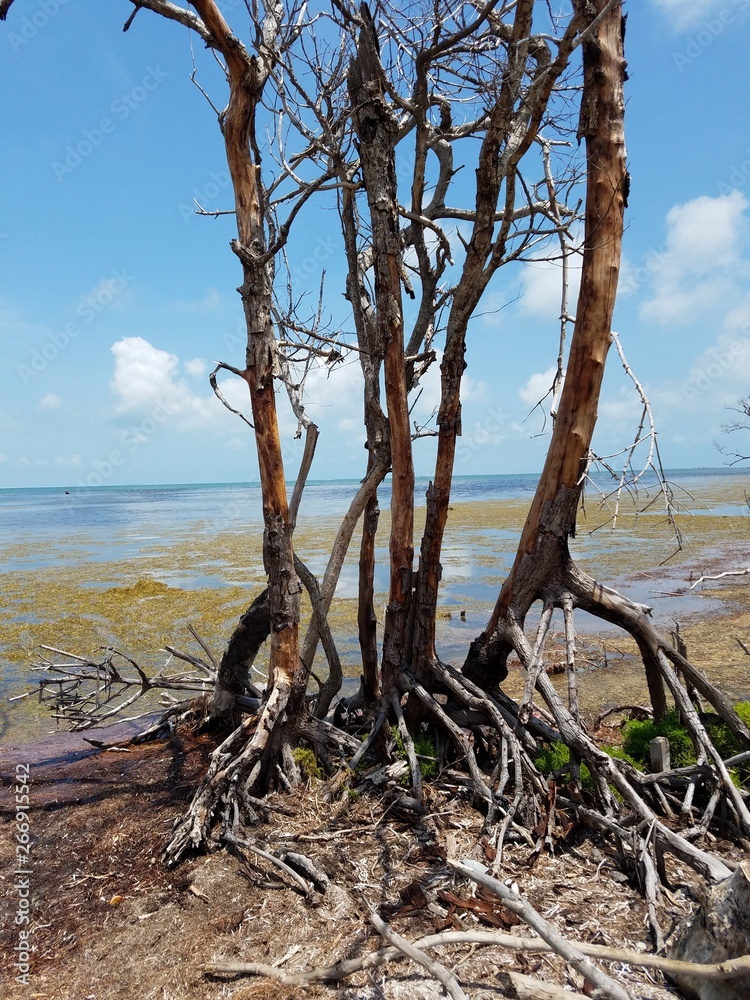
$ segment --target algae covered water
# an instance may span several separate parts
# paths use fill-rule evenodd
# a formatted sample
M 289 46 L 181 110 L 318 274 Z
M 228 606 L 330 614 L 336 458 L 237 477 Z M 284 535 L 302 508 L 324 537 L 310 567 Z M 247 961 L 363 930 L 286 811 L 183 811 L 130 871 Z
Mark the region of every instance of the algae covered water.
M 263 586 L 261 497 L 258 484 L 189 485 L 0 490 L 0 580 L 5 598 L 0 613 L 0 704 L 34 686 L 29 666 L 43 643 L 90 656 L 110 645 L 133 656 L 148 670 L 163 664 L 165 644 L 189 647 L 188 623 L 194 625 L 218 656 L 239 615 Z M 670 615 L 712 611 L 711 597 L 688 592 L 685 565 L 695 552 L 719 545 L 739 546 L 736 558 L 741 560 L 748 535 L 747 473 L 722 470 L 694 470 L 670 474 L 677 500 L 684 510 L 682 528 L 694 546 L 676 554 L 673 534 L 651 480 L 635 502 L 628 494 L 615 531 L 604 500 L 612 487 L 606 478 L 593 479 L 572 545 L 574 553 L 597 578 L 616 586 L 626 580 L 630 596 L 656 605 L 656 614 L 668 622 Z M 531 475 L 456 478 L 445 541 L 438 625 L 439 651 L 444 658 L 460 662 L 469 642 L 484 626 L 512 558 L 538 476 Z M 313 482 L 306 487 L 295 536 L 295 550 L 316 574 L 322 575 L 336 528 L 359 484 L 352 482 Z M 356 607 L 358 542 L 356 533 L 331 609 L 331 625 L 347 672 L 357 677 Z M 376 586 L 381 609 L 387 599 L 387 568 L 389 483 L 380 490 L 381 521 Z M 27 698 L 0 727 L 0 735 L 30 724 L 33 713 Z M 427 480 L 416 484 L 417 532 L 421 529 Z M 669 567 L 656 581 L 646 573 L 666 559 Z

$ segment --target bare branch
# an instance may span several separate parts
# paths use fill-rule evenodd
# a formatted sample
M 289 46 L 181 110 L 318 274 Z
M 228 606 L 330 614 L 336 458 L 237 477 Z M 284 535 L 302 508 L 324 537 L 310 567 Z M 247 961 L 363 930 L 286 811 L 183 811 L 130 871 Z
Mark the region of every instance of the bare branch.
M 165 0 L 131 0 L 134 4 L 135 8 L 123 30 L 127 30 L 139 8 L 146 8 L 169 19 L 177 22 L 194 31 L 210 46 L 214 46 L 214 39 L 210 31 L 202 19 L 191 11 Z M 0 19 L 3 16 L 0 10 Z
M 254 429 L 250 420 L 242 413 L 230 405 L 225 398 L 218 386 L 216 376 L 216 372 L 220 370 L 228 370 L 244 379 L 243 373 L 237 369 L 224 363 L 217 363 L 216 367 L 209 376 L 210 383 L 215 394 L 220 401 L 228 410 L 241 418 L 250 428 Z
M 505 905 L 531 927 L 563 958 L 597 988 L 599 995 L 616 1000 L 631 1000 L 630 994 L 615 981 L 596 967 L 577 947 L 569 942 L 523 898 L 515 891 L 506 887 L 502 882 L 485 874 L 484 869 L 475 862 L 463 863 L 449 859 L 448 864 L 461 875 L 477 883 L 500 897 Z

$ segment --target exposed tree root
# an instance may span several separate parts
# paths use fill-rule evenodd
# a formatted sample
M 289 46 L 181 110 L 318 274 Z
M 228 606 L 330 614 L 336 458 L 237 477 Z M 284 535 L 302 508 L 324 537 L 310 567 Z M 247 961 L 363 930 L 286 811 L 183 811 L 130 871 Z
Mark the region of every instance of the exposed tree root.
M 700 756 L 698 764 L 654 774 L 642 773 L 600 749 L 571 710 L 571 687 L 567 706 L 543 669 L 545 620 L 531 643 L 511 614 L 498 627 L 494 639 L 515 650 L 536 684 L 519 706 L 500 691 L 486 691 L 467 676 L 435 659 L 431 664 L 433 692 L 402 671 L 402 696 L 393 691 L 364 741 L 310 712 L 299 715 L 291 728 L 284 712 L 291 693 L 277 686 L 267 702 L 257 699 L 261 711 L 248 717 L 216 748 L 206 775 L 164 853 L 168 864 L 175 864 L 186 851 L 208 847 L 217 840 L 230 840 L 263 815 L 263 798 L 270 785 L 293 789 L 301 777 L 291 749 L 301 743 L 310 747 L 318 763 L 331 775 L 349 759 L 348 774 L 354 771 L 381 738 L 381 730 L 391 720 L 398 728 L 409 765 L 411 793 L 417 804 L 422 800 L 422 778 L 412 735 L 406 726 L 400 699 L 405 695 L 420 700 L 433 733 L 448 740 L 450 766 L 463 761 L 477 803 L 486 815 L 485 827 L 496 850 L 495 871 L 501 863 L 503 846 L 509 830 L 538 850 L 555 848 L 555 808 L 615 836 L 637 874 L 651 908 L 651 926 L 656 941 L 662 936 L 653 912 L 664 850 L 674 854 L 711 882 L 729 876 L 729 866 L 695 844 L 720 818 L 723 831 L 745 846 L 750 840 L 750 819 L 745 795 L 733 783 L 728 769 L 747 760 L 750 750 L 723 761 L 693 706 L 675 665 L 685 677 L 700 679 L 702 694 L 741 737 L 746 729 L 721 694 L 654 630 L 643 608 L 589 580 L 571 566 L 568 590 L 547 595 L 548 606 L 586 607 L 637 631 L 642 649 L 647 645 Z M 553 793 L 534 763 L 541 742 L 562 741 L 571 749 L 570 780 L 576 797 Z M 206 700 L 172 706 L 149 734 L 163 733 L 163 726 L 205 719 Z M 577 765 L 585 762 L 594 783 L 595 799 L 582 794 Z M 174 651 L 205 676 L 212 667 L 196 657 Z M 93 663 L 86 666 L 91 684 L 101 685 L 102 668 Z M 60 666 L 64 677 L 70 677 L 70 667 Z M 140 672 L 133 684 L 143 688 Z
M 260 716 L 247 719 L 214 751 L 207 771 L 185 815 L 178 823 L 164 852 L 166 864 L 174 865 L 187 850 L 205 846 L 209 843 L 212 825 L 219 811 L 223 811 L 225 828 L 236 830 L 242 821 L 254 820 L 258 817 L 248 798 L 261 778 L 267 782 L 268 760 L 283 761 L 289 785 L 299 782 L 299 773 L 279 740 L 283 727 L 276 725 L 288 704 L 291 692 L 289 686 L 276 682 Z M 292 734 L 286 732 L 283 737 L 287 747 Z

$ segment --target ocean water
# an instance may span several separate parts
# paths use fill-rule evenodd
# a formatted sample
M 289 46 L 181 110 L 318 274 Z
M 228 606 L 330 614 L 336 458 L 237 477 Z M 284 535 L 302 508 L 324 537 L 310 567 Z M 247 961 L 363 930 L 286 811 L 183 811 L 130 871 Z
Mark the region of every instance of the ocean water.
M 248 574 L 242 539 L 262 532 L 261 494 L 258 484 L 187 484 L 181 485 L 84 488 L 0 489 L 0 582 L 6 580 L 6 598 L 0 618 L 0 740 L 4 734 L 2 703 L 29 686 L 29 649 L 21 649 L 15 637 L 28 620 L 44 626 L 44 642 L 55 642 L 55 622 L 71 608 L 62 608 L 55 598 L 55 570 L 73 566 L 83 566 L 85 581 L 74 598 L 79 616 L 92 618 L 85 593 L 123 585 L 123 573 L 150 576 L 167 585 L 194 592 L 210 590 L 221 604 L 221 590 L 240 585 L 249 595 L 262 586 L 262 565 L 254 566 L 254 577 Z M 438 630 L 441 655 L 460 663 L 470 640 L 482 630 L 515 551 L 518 533 L 481 520 L 469 530 L 447 533 L 444 549 Z M 748 474 L 745 470 L 680 470 L 669 474 L 679 504 L 691 514 L 747 514 L 744 497 Z M 359 486 L 355 481 L 310 482 L 305 490 L 298 523 L 310 543 L 309 566 L 319 576 L 325 567 L 327 542 Z M 537 485 L 538 474 L 456 478 L 450 504 L 484 501 L 530 501 Z M 656 605 L 658 617 L 667 622 L 673 614 L 689 612 L 701 598 L 686 592 L 678 573 L 673 579 L 628 581 L 628 594 L 636 600 Z M 625 545 L 640 545 L 638 538 L 623 536 L 619 529 L 576 538 L 576 556 L 594 553 L 606 561 Z M 236 568 L 206 556 L 213 537 L 238 536 Z M 354 598 L 357 592 L 357 538 L 336 590 L 338 598 Z M 356 635 L 348 623 L 337 637 L 345 666 L 358 675 Z M 378 540 L 376 589 L 382 596 L 387 590 L 387 536 Z M 40 617 L 32 597 L 37 580 L 54 606 Z M 128 650 L 142 654 L 143 638 L 136 632 L 117 638 Z M 596 477 L 588 496 L 611 492 L 612 479 Z M 203 562 L 184 558 L 195 540 L 202 542 Z M 414 502 L 423 507 L 428 480 L 417 481 Z M 388 480 L 379 491 L 380 509 L 387 509 L 391 497 Z M 26 586 L 24 602 L 8 594 L 19 589 L 10 583 Z M 237 612 L 232 610 L 222 635 L 228 636 Z M 607 570 L 606 582 L 619 588 L 618 577 Z M 656 483 L 652 476 L 644 485 L 654 494 Z M 174 624 L 177 637 L 185 623 Z M 681 597 L 669 595 L 681 585 Z M 651 514 L 660 516 L 656 504 Z M 601 630 L 601 622 L 589 626 Z
M 74 488 L 0 489 L 0 519 L 4 541 L 32 536 L 43 546 L 45 538 L 59 539 L 69 532 L 89 532 L 96 540 L 108 541 L 113 534 L 123 533 L 136 537 L 141 526 L 149 525 L 168 533 L 180 522 L 205 523 L 221 531 L 244 530 L 262 525 L 261 493 L 259 484 L 234 483 Z M 538 478 L 535 474 L 485 477 L 463 477 L 455 481 L 452 501 L 520 498 L 532 495 Z M 306 487 L 301 508 L 302 516 L 335 516 L 344 512 L 359 486 L 357 480 L 310 482 Z M 419 480 L 415 489 L 415 503 L 423 504 L 428 480 Z M 386 480 L 379 493 L 382 507 L 390 502 L 390 481 Z
M 55 541 L 54 559 L 60 557 L 58 546 L 68 537 L 88 536 L 92 560 L 109 558 L 114 549 L 121 556 L 156 537 L 166 539 L 179 530 L 243 532 L 263 527 L 260 485 L 236 483 L 82 488 L 59 488 L 0 489 L 0 572 L 12 571 L 15 563 L 6 553 L 16 545 L 32 543 L 42 564 L 47 544 Z M 538 473 L 473 477 L 456 477 L 450 502 L 531 499 L 538 481 Z M 305 489 L 300 515 L 301 519 L 331 518 L 344 513 L 358 486 L 356 480 L 310 482 Z M 691 503 L 690 492 L 727 478 L 748 479 L 748 471 L 733 469 L 673 470 L 667 476 L 677 487 L 678 499 L 694 514 L 726 512 L 705 502 Z M 415 487 L 415 503 L 424 506 L 428 479 L 419 479 Z M 386 480 L 379 492 L 381 508 L 386 508 L 390 500 L 390 480 Z M 612 480 L 600 474 L 593 482 L 605 492 L 611 489 Z M 657 482 L 650 474 L 642 483 L 653 490 Z

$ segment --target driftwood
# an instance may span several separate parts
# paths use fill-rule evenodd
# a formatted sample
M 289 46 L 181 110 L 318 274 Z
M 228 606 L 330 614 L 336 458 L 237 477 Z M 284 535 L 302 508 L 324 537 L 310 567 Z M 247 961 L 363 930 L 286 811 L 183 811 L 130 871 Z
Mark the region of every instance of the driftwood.
M 180 692 L 189 698 L 210 693 L 216 680 L 216 666 L 212 656 L 209 664 L 201 658 L 171 647 L 165 647 L 170 657 L 154 676 L 148 677 L 135 660 L 111 647 L 106 648 L 99 659 L 70 652 L 52 646 L 42 645 L 45 655 L 32 664 L 32 669 L 46 675 L 39 680 L 39 701 L 52 703 L 53 717 L 66 722 L 72 731 L 85 730 L 114 719 L 121 721 L 123 713 L 145 695 L 155 691 L 162 691 L 161 705 L 169 710 L 164 716 L 173 715 L 178 704 L 170 692 Z M 174 659 L 188 663 L 195 669 L 189 670 L 171 668 Z M 206 652 L 206 645 L 192 627 L 190 632 Z M 181 706 L 187 709 L 189 704 L 186 700 Z
M 297 889 L 306 897 L 311 895 L 311 885 L 297 871 L 284 861 L 253 842 L 235 836 L 228 832 L 225 836 L 230 843 L 253 853 L 274 865 L 288 877 L 292 880 Z
M 710 881 L 722 881 L 732 873 L 725 862 L 693 844 L 717 821 L 741 844 L 747 845 L 748 811 L 744 795 L 732 783 L 728 769 L 747 761 L 750 750 L 722 761 L 690 703 L 686 690 L 673 670 L 665 669 L 674 695 L 703 754 L 698 764 L 649 774 L 640 773 L 599 749 L 580 723 L 565 706 L 543 671 L 537 672 L 536 685 L 552 712 L 539 711 L 521 725 L 522 709 L 500 691 L 488 693 L 448 665 L 437 662 L 431 666 L 436 680 L 449 697 L 449 702 L 440 701 L 404 671 L 404 684 L 424 704 L 436 723 L 452 740 L 457 757 L 469 768 L 467 780 L 486 810 L 486 825 L 501 864 L 504 840 L 509 830 L 534 846 L 532 831 L 540 823 L 549 826 L 549 789 L 534 764 L 539 739 L 564 741 L 572 750 L 570 778 L 579 781 L 573 760 L 586 761 L 596 782 L 599 804 L 586 804 L 558 793 L 557 806 L 587 824 L 598 826 L 626 843 L 632 839 L 632 825 L 640 830 L 632 857 L 647 895 L 655 941 L 662 935 L 655 916 L 659 851 L 668 849 Z M 168 646 L 169 660 L 150 679 L 133 659 L 108 648 L 100 660 L 44 646 L 47 655 L 34 668 L 43 672 L 39 694 L 53 703 L 55 716 L 68 722 L 73 729 L 86 729 L 118 716 L 146 694 L 161 689 L 166 714 L 149 732 L 155 734 L 191 712 L 190 702 L 177 702 L 171 693 L 210 695 L 215 686 L 218 667 L 205 642 L 193 631 L 200 648 L 200 656 Z M 382 710 L 364 742 L 322 719 L 308 717 L 299 732 L 330 771 L 339 765 L 329 757 L 332 749 L 347 759 L 352 771 L 372 747 L 387 717 Z M 264 704 L 263 692 L 247 684 L 244 690 L 252 695 L 236 694 L 237 710 L 252 713 L 224 743 L 206 778 L 210 782 L 226 769 L 228 747 L 239 747 Z M 412 739 L 406 727 L 397 697 L 390 699 L 409 762 L 413 797 L 418 805 L 421 794 L 421 777 Z M 476 750 L 478 742 L 496 746 L 496 762 L 492 776 L 479 766 Z M 190 665 L 188 671 L 170 666 L 176 659 Z M 609 785 L 616 787 L 624 801 L 615 801 Z M 554 834 L 544 842 L 553 851 Z M 201 829 L 210 817 L 201 817 Z M 468 739 L 467 725 L 475 737 Z M 674 828 L 681 821 L 683 833 Z
M 498 980 L 507 992 L 506 995 L 514 1000 L 589 1000 L 584 994 L 567 990 L 557 985 L 543 982 L 519 973 L 502 971 L 497 974 Z
M 388 924 L 370 907 L 370 921 L 382 937 L 401 952 L 406 957 L 425 968 L 432 976 L 440 982 L 452 1000 L 469 1000 L 454 976 L 450 974 L 444 966 L 427 956 L 418 948 L 392 930 Z

